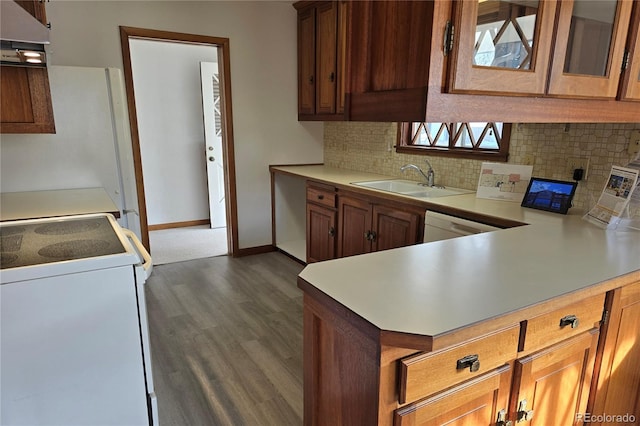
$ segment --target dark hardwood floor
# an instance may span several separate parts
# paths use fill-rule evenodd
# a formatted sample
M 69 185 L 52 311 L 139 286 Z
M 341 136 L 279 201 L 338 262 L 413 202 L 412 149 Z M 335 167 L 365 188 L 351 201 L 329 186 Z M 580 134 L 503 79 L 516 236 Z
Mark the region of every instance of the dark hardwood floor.
M 155 266 L 146 288 L 154 379 L 159 408 L 160 425 L 301 425 L 303 412 L 302 385 L 302 293 L 296 286 L 296 277 L 304 267 L 281 253 L 275 252 L 239 258 L 223 256 Z

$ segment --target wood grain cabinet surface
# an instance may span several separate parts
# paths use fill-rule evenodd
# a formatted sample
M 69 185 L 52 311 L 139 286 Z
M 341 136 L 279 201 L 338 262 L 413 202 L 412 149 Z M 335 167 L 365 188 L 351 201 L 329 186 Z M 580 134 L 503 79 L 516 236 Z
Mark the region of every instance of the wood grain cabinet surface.
M 308 182 L 307 187 L 306 220 L 306 225 L 307 263 L 329 260 L 335 258 L 336 246 L 336 233 L 337 221 L 336 198 L 335 188 L 325 186 L 321 187 Z
M 634 416 L 636 422 L 640 422 L 640 281 L 632 285 L 626 286 L 614 291 L 607 326 L 601 344 L 601 365 L 597 382 L 597 386 L 589 412 L 595 416 L 607 414 L 614 416 Z
M 294 4 L 298 12 L 298 120 L 342 120 L 344 111 L 344 69 L 346 58 L 345 44 L 346 38 L 347 1 L 301 1 Z
M 404 206 L 398 203 L 384 203 L 380 201 L 352 195 L 348 192 L 344 191 L 338 194 L 338 223 L 337 256 L 342 257 L 401 247 L 414 244 L 420 242 L 421 232 L 420 225 L 423 221 L 423 213 L 410 206 Z
M 46 68 L 2 65 L 0 69 L 0 91 L 2 95 L 0 99 L 0 133 L 55 133 L 55 127 L 48 73 Z M 36 0 L 24 0 L 16 2 L 43 24 L 47 24 L 44 2 Z
M 399 336 L 380 330 L 299 277 L 298 285 L 305 292 L 304 365 L 305 374 L 304 421 L 305 425 L 429 425 L 454 424 L 468 425 L 491 424 L 505 426 L 509 424 L 569 426 L 582 423 L 585 416 L 602 414 L 639 416 L 640 384 L 640 347 L 637 340 L 640 327 L 640 282 L 632 281 L 606 293 L 587 292 L 567 304 L 568 298 L 553 299 L 505 316 L 520 320 L 507 327 L 497 318 L 456 330 L 446 337 L 450 344 L 442 347 L 430 336 L 424 336 L 424 345 L 439 349 L 418 351 L 407 348 L 414 345 L 416 336 L 410 342 Z M 569 311 L 584 319 L 584 327 L 574 327 L 573 332 L 557 333 L 546 321 Z M 547 332 L 550 338 L 545 342 L 540 335 Z
M 639 5 L 637 0 L 601 2 L 543 0 L 536 2 L 438 0 L 417 2 L 346 2 L 345 42 L 340 43 L 343 73 L 345 94 L 344 119 L 354 121 L 421 121 L 444 122 L 469 121 L 533 122 L 637 122 L 640 106 L 635 102 L 621 102 L 640 99 L 640 68 L 638 50 Z M 309 46 L 299 51 L 299 84 L 304 83 L 312 63 L 310 55 L 317 61 L 318 40 L 314 41 L 315 51 L 310 45 L 309 25 L 299 26 L 299 47 L 305 43 Z M 301 102 L 310 107 L 311 94 L 300 96 Z M 325 60 L 322 67 L 332 68 L 333 60 Z M 313 113 L 317 114 L 318 102 L 316 97 Z M 606 10 L 594 9 L 595 5 L 606 6 Z M 314 87 L 315 97 L 320 92 Z

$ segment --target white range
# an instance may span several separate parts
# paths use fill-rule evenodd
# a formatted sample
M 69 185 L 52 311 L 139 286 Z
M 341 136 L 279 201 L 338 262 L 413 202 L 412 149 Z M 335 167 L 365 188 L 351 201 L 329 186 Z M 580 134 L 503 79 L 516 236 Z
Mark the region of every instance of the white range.
M 153 383 L 144 284 L 152 270 L 152 259 L 132 232 L 119 226 L 114 217 L 108 214 L 93 214 L 56 218 L 0 222 L 1 253 L 0 266 L 0 425 L 94 425 L 98 424 L 139 425 L 157 425 L 157 405 Z

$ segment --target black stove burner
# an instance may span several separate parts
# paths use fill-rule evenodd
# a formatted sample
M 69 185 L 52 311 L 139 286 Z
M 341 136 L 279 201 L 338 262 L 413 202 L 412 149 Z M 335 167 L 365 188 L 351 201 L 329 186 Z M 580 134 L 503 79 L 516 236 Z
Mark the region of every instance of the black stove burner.
M 3 226 L 5 227 L 0 227 L 0 236 L 5 237 L 5 236 L 9 236 L 17 234 L 21 234 L 25 232 L 26 231 L 26 227 L 22 226 Z
M 41 248 L 38 252 L 39 255 L 44 257 L 55 258 L 59 260 L 66 260 L 82 258 L 94 256 L 98 253 L 103 253 L 109 245 L 108 241 L 98 240 L 72 240 L 53 244 Z
M 80 221 L 71 221 L 50 223 L 37 227 L 34 231 L 35 233 L 43 235 L 65 235 L 93 231 L 101 226 L 101 222 L 94 220 L 84 220 Z
M 23 236 L 21 235 L 2 235 L 0 238 L 0 252 L 12 252 L 19 251 L 21 247 Z
M 16 261 L 18 259 L 18 255 L 9 253 L 0 253 L 0 265 L 9 265 Z

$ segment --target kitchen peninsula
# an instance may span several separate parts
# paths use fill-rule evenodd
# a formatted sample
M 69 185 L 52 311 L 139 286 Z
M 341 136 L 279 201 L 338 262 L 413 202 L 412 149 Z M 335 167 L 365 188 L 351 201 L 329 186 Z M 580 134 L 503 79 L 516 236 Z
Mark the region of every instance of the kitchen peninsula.
M 640 342 L 636 342 L 640 324 L 640 233 L 631 231 L 604 231 L 582 220 L 580 216 L 525 211 L 512 203 L 498 202 L 496 219 L 526 223 L 527 225 L 476 235 L 310 264 L 300 273 L 298 285 L 304 292 L 305 424 L 386 425 L 440 424 L 455 418 L 460 424 L 507 424 L 522 421 L 537 424 L 570 425 L 586 415 L 625 415 L 639 417 L 640 369 L 635 361 L 640 357 Z M 424 205 L 465 216 L 465 210 L 478 204 L 485 212 L 466 210 L 473 218 L 490 215 L 486 200 L 477 200 L 473 194 L 431 199 Z M 321 169 L 302 173 L 316 180 Z

